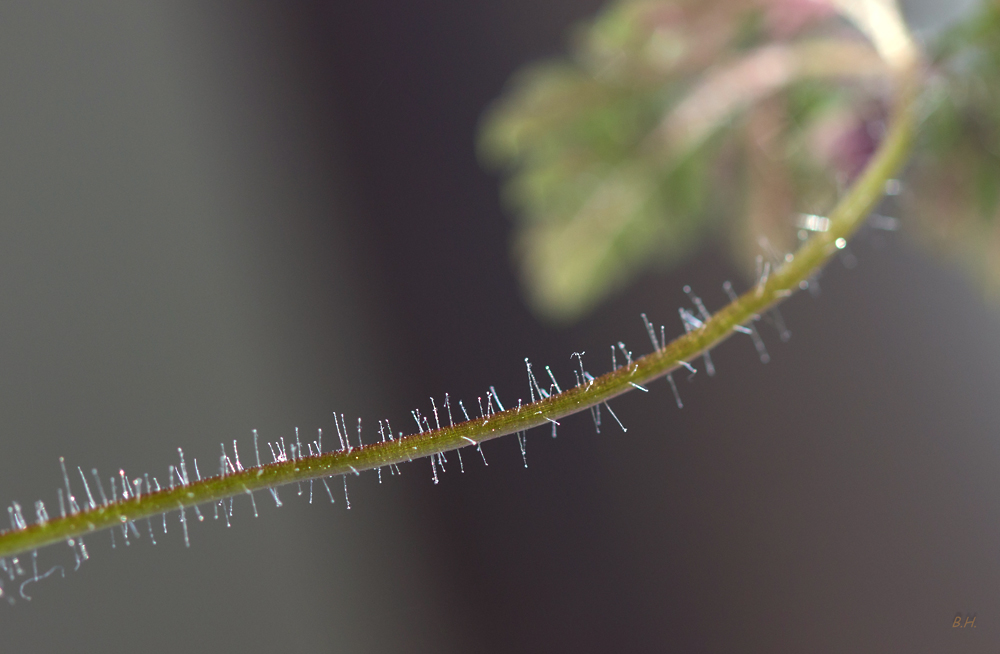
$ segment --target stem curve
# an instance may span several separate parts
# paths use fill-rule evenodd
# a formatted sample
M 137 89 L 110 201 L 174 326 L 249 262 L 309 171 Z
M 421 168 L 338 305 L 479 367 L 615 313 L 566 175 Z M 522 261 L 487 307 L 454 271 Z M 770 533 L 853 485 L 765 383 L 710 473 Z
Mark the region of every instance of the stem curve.
M 885 184 L 904 166 L 918 126 L 918 66 L 915 62 L 899 72 L 897 79 L 899 92 L 892 122 L 880 146 L 860 176 L 832 210 L 828 231 L 816 234 L 758 284 L 706 320 L 703 325 L 653 352 L 602 376 L 585 380 L 580 385 L 522 406 L 461 423 L 376 444 L 266 464 L 96 506 L 0 533 L 0 557 L 10 556 L 140 519 L 298 481 L 350 474 L 409 461 L 530 429 L 597 405 L 668 374 L 728 338 L 738 328 L 754 320 L 800 288 L 862 224 L 884 193 Z

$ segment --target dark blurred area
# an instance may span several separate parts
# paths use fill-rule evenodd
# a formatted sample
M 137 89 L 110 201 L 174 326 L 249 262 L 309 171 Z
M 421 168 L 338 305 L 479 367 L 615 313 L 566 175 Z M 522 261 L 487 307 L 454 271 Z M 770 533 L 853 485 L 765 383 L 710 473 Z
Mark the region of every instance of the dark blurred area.
M 379 418 L 411 432 L 409 411 L 447 393 L 473 407 L 492 385 L 507 405 L 526 395 L 525 356 L 569 384 L 576 351 L 594 373 L 608 370 L 613 342 L 643 354 L 649 347 L 640 312 L 676 336 L 687 283 L 715 310 L 726 302 L 721 283 L 737 276 L 710 250 L 670 276 L 650 275 L 573 328 L 553 329 L 534 318 L 522 300 L 509 253 L 510 223 L 498 199 L 497 179 L 481 170 L 474 146 L 479 118 L 513 72 L 528 61 L 562 52 L 568 26 L 596 11 L 601 2 L 503 3 L 19 4 L 0 9 L 0 226 L 0 402 L 6 418 L 0 444 L 0 497 L 29 507 L 38 496 L 54 504 L 59 455 L 86 469 L 165 472 L 177 449 L 211 462 L 219 442 L 238 438 L 246 464 L 252 428 L 268 440 L 333 428 L 330 411 L 363 417 L 369 439 Z M 0 631 L 8 651 L 307 651 L 380 652 L 639 651 L 986 652 L 1000 642 L 998 468 L 1000 323 L 957 272 L 935 267 L 908 246 L 905 235 L 868 233 L 852 246 L 856 268 L 836 262 L 823 274 L 820 296 L 796 295 L 782 308 L 793 337 L 787 344 L 762 324 L 772 362 L 762 366 L 748 338 L 737 334 L 713 353 L 718 375 L 678 376 L 682 411 L 663 381 L 612 403 L 628 433 L 606 415 L 598 435 L 587 414 L 527 435 L 527 466 L 513 437 L 483 445 L 487 466 L 472 447 L 451 456 L 437 486 L 427 460 L 402 466 L 402 475 L 349 479 L 350 512 L 337 482 L 333 507 L 317 485 L 315 507 L 289 486 L 280 512 L 259 495 L 260 519 L 238 498 L 231 530 L 208 509 L 185 550 L 175 516 L 155 549 L 146 539 L 111 550 L 106 533 L 87 539 L 92 558 L 77 572 L 30 587 L 33 600 L 0 607 Z M 56 546 L 38 555 L 72 567 L 71 555 Z M 952 628 L 957 613 L 978 615 L 975 629 Z

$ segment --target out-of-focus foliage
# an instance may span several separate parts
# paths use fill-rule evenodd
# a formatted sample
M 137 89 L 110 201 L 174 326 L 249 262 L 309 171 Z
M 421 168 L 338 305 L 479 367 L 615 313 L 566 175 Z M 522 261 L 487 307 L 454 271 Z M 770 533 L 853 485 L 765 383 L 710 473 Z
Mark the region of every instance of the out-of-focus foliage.
M 923 132 L 923 144 L 908 176 L 909 183 L 904 197 L 906 216 L 917 227 L 912 231 L 935 251 L 957 259 L 981 282 L 988 295 L 1000 300 L 1000 1 L 994 0 L 983 7 L 979 15 L 947 33 L 931 53 L 932 65 L 927 102 L 929 114 Z
M 507 173 L 504 195 L 519 221 L 513 249 L 530 301 L 541 316 L 558 321 L 572 321 L 645 268 L 673 266 L 710 238 L 723 245 L 737 266 L 750 274 L 760 253 L 791 251 L 802 234 L 802 214 L 824 214 L 874 151 L 884 127 L 891 82 L 872 45 L 835 10 L 839 0 L 618 0 L 574 34 L 570 57 L 538 64 L 520 72 L 484 119 L 479 147 L 485 162 Z M 935 202 L 953 194 L 982 215 L 995 216 L 997 203 L 998 45 L 995 17 L 950 35 L 938 54 L 938 99 L 930 135 L 934 150 L 914 168 L 914 176 L 949 187 Z M 946 169 L 962 182 L 949 185 L 939 171 L 949 156 L 962 162 Z M 971 222 L 956 218 L 964 226 L 948 231 L 948 242 L 960 243 Z M 919 205 L 924 181 L 914 186 L 913 205 Z
M 613 3 L 591 23 L 577 28 L 570 59 L 541 63 L 521 72 L 485 119 L 480 146 L 485 161 L 510 173 L 504 194 L 519 218 L 514 250 L 531 302 L 544 317 L 572 320 L 649 264 L 674 265 L 709 235 L 724 235 L 737 261 L 749 270 L 765 236 L 776 248 L 790 249 L 795 236 L 794 211 L 819 212 L 831 205 L 837 192 L 830 166 L 857 167 L 850 152 L 841 152 L 843 133 L 857 128 L 856 97 L 838 83 L 816 83 L 816 77 L 870 77 L 880 72 L 877 56 L 844 21 L 829 20 L 834 12 L 827 3 L 804 0 L 750 0 L 740 2 L 635 0 Z M 864 110 L 878 116 L 879 88 L 859 94 L 876 98 Z M 801 61 L 806 54 L 815 60 L 841 58 L 858 66 Z

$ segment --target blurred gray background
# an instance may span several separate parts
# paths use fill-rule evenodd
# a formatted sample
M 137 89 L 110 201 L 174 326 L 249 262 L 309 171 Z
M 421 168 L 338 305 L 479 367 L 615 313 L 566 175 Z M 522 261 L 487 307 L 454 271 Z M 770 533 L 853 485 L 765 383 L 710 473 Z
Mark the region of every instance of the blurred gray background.
M 54 512 L 61 455 L 73 466 L 164 476 L 179 447 L 203 461 L 217 460 L 219 442 L 239 439 L 246 464 L 255 427 L 266 440 L 332 430 L 331 411 L 364 418 L 369 431 L 380 417 L 408 430 L 408 411 L 448 392 L 471 401 L 493 384 L 504 398 L 524 394 L 524 356 L 570 378 L 569 352 L 588 350 L 593 370 L 607 365 L 596 355 L 619 338 L 642 352 L 641 310 L 670 325 L 689 282 L 713 309 L 723 304 L 722 281 L 734 275 L 710 251 L 670 277 L 648 277 L 575 329 L 554 330 L 537 322 L 524 307 L 507 256 L 508 227 L 494 179 L 480 170 L 473 147 L 478 116 L 519 64 L 561 51 L 567 25 L 594 12 L 600 2 L 432 3 L 7 3 L 0 10 L 0 496 L 28 507 L 40 496 Z M 174 515 L 168 536 L 111 549 L 107 533 L 87 538 L 91 558 L 79 571 L 29 587 L 33 601 L 0 606 L 3 651 L 639 651 L 986 652 L 1000 643 L 1000 438 L 1000 321 L 956 272 L 932 265 L 900 235 L 867 235 L 854 246 L 858 267 L 830 266 L 818 300 L 796 295 L 783 311 L 794 336 L 786 345 L 765 331 L 773 362 L 762 367 L 747 340 L 734 338 L 715 353 L 719 376 L 680 384 L 686 407 L 678 412 L 664 383 L 614 406 L 630 431 L 594 433 L 587 417 L 567 421 L 554 441 L 544 430 L 529 434 L 527 470 L 513 439 L 485 445 L 489 468 L 467 450 L 461 475 L 453 459 L 436 487 L 426 460 L 403 467 L 402 478 L 351 480 L 351 511 L 317 491 L 314 507 L 286 487 L 280 511 L 259 495 L 260 519 L 238 498 L 232 528 L 211 519 L 193 526 L 186 550 Z M 68 547 L 43 549 L 40 564 L 73 563 Z M 956 612 L 978 614 L 976 629 L 951 629 Z M 911 14 L 918 25 L 933 25 L 927 2 Z

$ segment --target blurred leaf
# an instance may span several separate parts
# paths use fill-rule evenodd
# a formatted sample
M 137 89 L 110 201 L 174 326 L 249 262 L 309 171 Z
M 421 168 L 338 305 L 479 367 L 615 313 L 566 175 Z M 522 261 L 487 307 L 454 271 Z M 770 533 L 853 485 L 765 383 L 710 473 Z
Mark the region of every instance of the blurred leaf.
M 694 253 L 706 238 L 716 236 L 729 243 L 736 264 L 750 272 L 764 240 L 770 249 L 787 250 L 795 246 L 797 212 L 821 213 L 835 201 L 838 181 L 843 184 L 861 168 L 874 140 L 865 138 L 882 98 L 884 69 L 876 53 L 846 21 L 836 19 L 832 3 L 825 0 L 705 0 L 701 1 L 621 0 L 610 4 L 594 21 L 576 28 L 570 57 L 537 64 L 517 74 L 483 120 L 479 146 L 483 161 L 507 173 L 503 196 L 518 218 L 514 252 L 530 302 L 541 316 L 558 321 L 572 321 L 649 266 L 671 266 Z M 854 80 L 853 92 L 845 92 L 842 79 Z
M 920 150 L 908 175 L 907 191 L 903 197 L 906 217 L 912 220 L 915 235 L 935 253 L 958 260 L 982 283 L 986 293 L 1000 300 L 1000 2 L 993 1 L 986 4 L 976 16 L 945 34 L 933 54 L 933 73 L 927 100 L 928 116 L 925 122 Z

